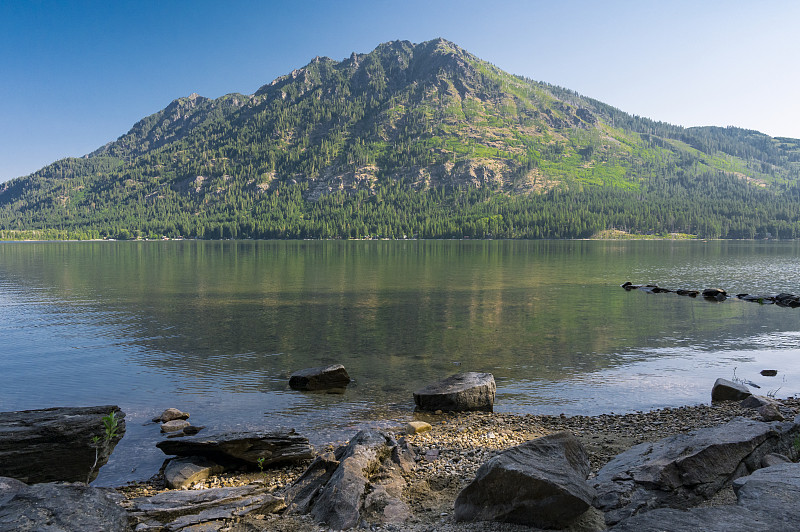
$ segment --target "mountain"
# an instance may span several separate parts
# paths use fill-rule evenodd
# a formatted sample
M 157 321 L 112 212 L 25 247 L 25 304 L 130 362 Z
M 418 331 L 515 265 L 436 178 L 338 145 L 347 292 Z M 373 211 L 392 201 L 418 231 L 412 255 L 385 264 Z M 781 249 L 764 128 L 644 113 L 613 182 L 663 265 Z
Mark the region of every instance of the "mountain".
M 137 122 L 128 133 L 84 157 L 60 160 L 30 175 L 0 185 L 0 238 L 46 237 L 59 238 L 178 236 L 205 238 L 502 237 L 510 238 L 587 237 L 611 229 L 644 234 L 675 232 L 720 238 L 793 237 L 800 235 L 800 139 L 776 138 L 740 128 L 683 128 L 635 116 L 563 88 L 508 74 L 444 39 L 415 44 L 397 40 L 339 62 L 318 56 L 309 64 L 260 88 L 254 95 L 230 94 L 214 100 L 192 94 Z

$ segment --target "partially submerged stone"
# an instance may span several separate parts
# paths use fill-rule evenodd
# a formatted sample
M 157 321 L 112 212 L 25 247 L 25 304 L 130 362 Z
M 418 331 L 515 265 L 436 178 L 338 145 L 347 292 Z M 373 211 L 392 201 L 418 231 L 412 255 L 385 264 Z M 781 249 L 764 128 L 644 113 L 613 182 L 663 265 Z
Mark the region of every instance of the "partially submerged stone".
M 184 420 L 189 418 L 190 414 L 175 408 L 168 408 L 159 416 L 153 419 L 154 422 L 166 423 L 175 420 Z
M 338 364 L 327 366 L 303 369 L 292 374 L 289 381 L 289 386 L 293 389 L 307 391 L 314 391 L 343 389 L 349 384 L 351 380 L 343 365 Z
M 725 290 L 718 288 L 710 288 L 702 290 L 702 294 L 705 299 L 711 300 L 722 301 L 727 298 L 727 293 Z
M 182 431 L 186 428 L 190 426 L 190 424 L 188 421 L 181 419 L 175 419 L 162 424 L 161 427 L 161 432 L 165 433 L 178 432 Z
M 719 377 L 715 382 L 712 388 L 712 392 L 711 396 L 712 402 L 717 401 L 729 401 L 727 400 L 741 401 L 751 395 L 752 395 L 749 389 L 745 386 Z
M 125 434 L 125 415 L 115 404 L 106 406 L 53 408 L 0 413 L 0 476 L 12 477 L 27 483 L 49 482 L 54 481 L 85 482 L 91 469 L 90 481 L 95 479 L 99 468 L 106 463 L 116 445 Z M 96 458 L 93 437 L 103 442 L 105 434 L 102 418 L 113 412 L 117 421 L 117 434 L 107 445 L 100 445 L 96 466 L 92 468 Z
M 432 411 L 492 411 L 496 392 L 496 386 L 493 375 L 489 373 L 468 372 L 454 375 L 425 387 L 413 393 L 416 406 L 421 410 Z
M 479 468 L 473 481 L 458 496 L 455 502 L 455 517 L 457 521 L 496 521 L 513 523 L 542 528 L 566 528 L 590 508 L 595 492 L 586 479 L 591 470 L 586 453 L 578 440 L 569 432 L 560 432 L 529 441 L 500 453 Z

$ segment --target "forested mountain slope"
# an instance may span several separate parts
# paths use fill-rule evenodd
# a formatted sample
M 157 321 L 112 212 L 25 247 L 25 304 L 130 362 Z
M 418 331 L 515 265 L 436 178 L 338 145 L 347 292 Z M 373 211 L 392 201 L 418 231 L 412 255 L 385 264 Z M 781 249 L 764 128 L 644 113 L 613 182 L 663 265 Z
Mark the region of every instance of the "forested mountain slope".
M 507 238 L 586 237 L 611 228 L 637 233 L 681 232 L 707 237 L 740 238 L 767 237 L 793 238 L 800 235 L 800 141 L 734 128 L 684 128 L 637 117 L 565 89 L 511 75 L 440 39 L 418 44 L 401 41 L 382 44 L 369 54 L 355 54 L 340 62 L 321 57 L 259 89 L 254 95 L 230 94 L 214 100 L 191 94 L 137 123 L 127 134 L 84 157 L 60 160 L 31 175 L 0 184 L 0 237 L 78 238 L 158 236 L 214 238 L 501 237 Z

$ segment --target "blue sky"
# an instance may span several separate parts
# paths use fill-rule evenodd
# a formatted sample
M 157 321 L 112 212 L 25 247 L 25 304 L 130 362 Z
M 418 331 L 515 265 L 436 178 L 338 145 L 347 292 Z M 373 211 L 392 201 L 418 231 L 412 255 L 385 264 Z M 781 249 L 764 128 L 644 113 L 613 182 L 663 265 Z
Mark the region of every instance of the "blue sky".
M 214 98 L 230 92 L 253 93 L 262 85 L 305 64 L 318 55 L 340 60 L 354 52 L 367 53 L 380 43 L 401 38 L 417 43 L 441 36 L 512 73 L 567 87 L 635 114 L 679 125 L 735 125 L 777 136 L 800 137 L 800 30 L 800 2 L 786 0 L 738 1 L 483 1 L 353 1 L 307 2 L 172 0 L 69 1 L 0 0 L 0 181 L 27 174 L 65 156 L 81 156 L 124 134 L 136 121 L 167 106 L 173 99 L 195 93 Z

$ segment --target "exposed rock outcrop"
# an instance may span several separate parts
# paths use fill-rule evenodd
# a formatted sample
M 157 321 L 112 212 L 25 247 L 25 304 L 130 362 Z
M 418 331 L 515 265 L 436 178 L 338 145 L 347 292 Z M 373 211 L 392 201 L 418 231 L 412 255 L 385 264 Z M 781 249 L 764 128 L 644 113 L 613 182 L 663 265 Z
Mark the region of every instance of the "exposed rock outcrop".
M 468 372 L 454 375 L 425 387 L 413 393 L 416 406 L 421 410 L 432 411 L 440 410 L 445 411 L 492 411 L 496 392 L 496 386 L 493 375 L 489 373 Z
M 715 382 L 712 388 L 711 399 L 712 401 L 724 401 L 728 400 L 737 401 L 741 401 L 752 395 L 749 389 L 742 384 L 733 382 L 719 377 Z
M 125 433 L 125 415 L 117 405 L 86 407 L 65 407 L 0 413 L 0 475 L 18 479 L 29 484 L 54 481 L 85 482 L 91 469 L 90 481 L 96 479 L 98 469 L 106 463 L 115 446 Z M 92 469 L 96 456 L 93 438 L 104 439 L 104 428 L 102 417 L 114 412 L 118 421 L 117 434 L 107 445 L 98 447 L 97 465 Z
M 800 432 L 800 425 L 794 422 L 780 423 L 767 423 L 741 418 L 737 418 L 723 425 L 669 437 L 654 443 L 639 444 L 615 457 L 597 473 L 593 483 L 598 495 L 593 505 L 606 513 L 606 523 L 614 524 L 635 514 L 660 507 L 687 508 L 709 498 L 736 479 L 758 469 L 764 456 L 770 453 L 790 453 L 794 440 Z

